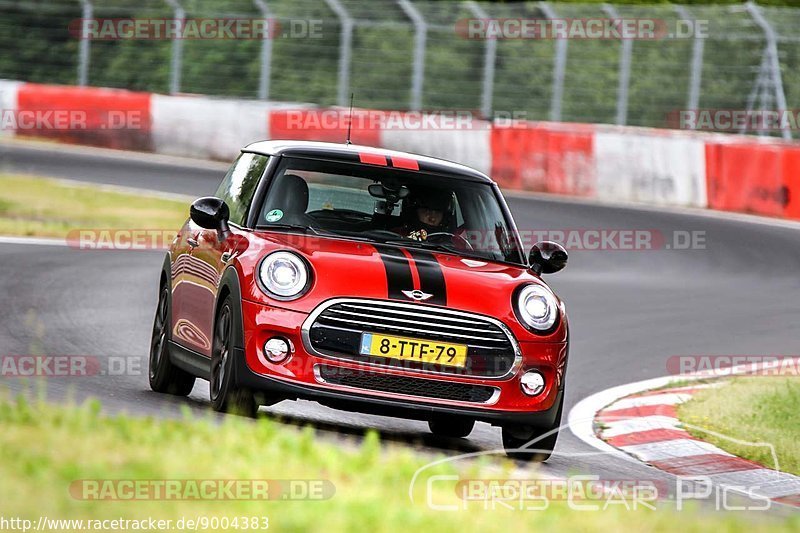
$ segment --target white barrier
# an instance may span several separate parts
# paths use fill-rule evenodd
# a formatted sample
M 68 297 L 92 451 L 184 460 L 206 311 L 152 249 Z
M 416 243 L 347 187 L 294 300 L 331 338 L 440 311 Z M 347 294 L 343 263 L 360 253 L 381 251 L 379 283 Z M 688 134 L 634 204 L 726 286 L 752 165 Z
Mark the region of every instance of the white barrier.
M 223 160 L 232 160 L 243 146 L 255 141 L 268 138 L 269 126 L 269 109 L 273 106 L 266 102 L 214 99 L 203 97 L 179 96 L 166 96 L 153 94 L 151 104 L 153 144 L 157 152 L 165 154 Z
M 472 167 L 486 174 L 490 174 L 491 166 L 491 132 L 488 122 L 485 127 L 475 127 L 478 129 L 458 130 L 425 130 L 391 129 L 381 130 L 381 146 L 386 148 L 450 160 Z
M 15 134 L 16 116 L 16 112 L 18 108 L 17 101 L 18 88 L 21 82 L 6 80 L 0 80 L 0 136 L 12 136 Z
M 678 132 L 632 129 L 599 130 L 595 132 L 594 145 L 597 184 L 596 195 L 600 200 L 631 201 L 662 205 L 671 205 L 701 207 L 707 207 L 705 148 L 704 139 L 700 136 L 692 136 Z

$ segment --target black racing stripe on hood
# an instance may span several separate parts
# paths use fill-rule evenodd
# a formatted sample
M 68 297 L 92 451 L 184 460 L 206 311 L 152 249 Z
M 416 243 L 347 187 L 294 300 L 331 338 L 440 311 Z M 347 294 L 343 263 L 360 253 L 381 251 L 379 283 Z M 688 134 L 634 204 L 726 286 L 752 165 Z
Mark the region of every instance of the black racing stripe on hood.
M 419 275 L 420 283 L 420 288 L 423 292 L 434 295 L 429 299 L 424 302 L 426 303 L 441 305 L 447 305 L 447 293 L 445 280 L 443 271 L 439 263 L 431 252 L 412 248 L 407 249 L 414 260 Z
M 374 245 L 379 253 L 385 268 L 388 288 L 388 297 L 396 299 L 408 299 L 401 291 L 405 290 L 409 291 L 414 289 L 413 281 L 410 262 L 403 252 L 398 248 L 387 246 Z

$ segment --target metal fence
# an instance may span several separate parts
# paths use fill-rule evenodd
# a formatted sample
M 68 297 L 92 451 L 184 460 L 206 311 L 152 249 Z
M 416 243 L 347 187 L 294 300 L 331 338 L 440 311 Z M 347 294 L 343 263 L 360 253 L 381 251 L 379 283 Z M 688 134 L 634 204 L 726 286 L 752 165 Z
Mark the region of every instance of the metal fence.
M 726 6 L 623 5 L 532 2 L 508 3 L 410 0 L 33 0 L 0 0 L 0 77 L 29 81 L 115 87 L 166 93 L 193 93 L 346 106 L 353 92 L 357 107 L 418 110 L 466 109 L 479 111 L 486 117 L 515 115 L 534 120 L 569 121 L 671 127 L 679 110 L 782 110 L 800 106 L 800 9 L 757 6 L 753 4 Z M 267 38 L 201 39 L 81 38 L 81 19 L 226 19 L 275 19 L 284 30 Z M 490 20 L 536 20 L 651 19 L 670 31 L 655 39 L 595 38 L 471 38 L 462 31 L 466 23 Z M 694 31 L 682 36 L 672 30 L 691 27 Z M 790 138 L 790 128 L 778 133 Z

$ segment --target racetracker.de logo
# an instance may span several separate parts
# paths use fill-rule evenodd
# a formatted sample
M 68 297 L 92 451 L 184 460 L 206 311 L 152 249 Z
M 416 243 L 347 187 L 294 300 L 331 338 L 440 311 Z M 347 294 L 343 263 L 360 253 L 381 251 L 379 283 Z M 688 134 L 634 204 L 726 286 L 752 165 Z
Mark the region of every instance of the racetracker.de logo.
M 687 130 L 714 131 L 721 132 L 770 131 L 774 132 L 787 130 L 794 131 L 800 129 L 800 109 L 774 109 L 770 110 L 726 109 L 686 109 L 670 112 L 667 116 L 667 122 L 669 127 Z
M 2 355 L 0 359 L 0 378 L 67 378 L 100 376 L 143 375 L 143 358 L 139 356 L 106 356 L 102 357 L 86 355 Z
M 0 131 L 51 131 L 144 130 L 149 123 L 149 117 L 139 110 L 107 110 L 101 111 L 94 109 L 47 109 L 25 110 L 0 109 Z
M 68 232 L 66 240 L 69 247 L 81 250 L 158 250 L 167 249 L 177 236 L 178 232 L 174 230 L 148 229 L 75 229 Z
M 283 38 L 322 38 L 322 19 L 300 19 L 282 20 L 266 18 L 96 18 L 91 19 L 73 19 L 68 26 L 68 31 L 73 38 L 95 40 L 256 40 Z
M 528 249 L 539 241 L 552 241 L 560 244 L 569 251 L 643 251 L 666 250 L 706 250 L 706 236 L 705 231 L 676 230 L 671 232 L 649 229 L 583 228 L 566 228 L 562 229 L 518 229 L 518 234 L 524 248 Z M 496 248 L 499 244 L 495 230 L 469 230 L 464 233 L 464 237 L 474 248 L 484 250 Z
M 166 501 L 227 500 L 269 500 L 318 501 L 332 499 L 336 490 L 334 484 L 328 479 L 83 479 L 73 481 L 69 488 L 70 495 L 78 500 L 128 501 L 139 500 Z
M 752 354 L 748 355 L 678 355 L 669 357 L 666 364 L 668 372 L 672 375 L 687 375 L 706 374 L 710 377 L 719 377 L 740 374 L 755 376 L 778 377 L 800 377 L 800 355 L 764 355 Z
M 455 28 L 456 34 L 465 39 L 488 40 L 513 40 L 517 39 L 542 40 L 656 40 L 668 38 L 687 38 L 707 35 L 708 21 L 682 20 L 675 21 L 674 26 L 662 19 L 639 18 L 468 18 L 457 21 Z

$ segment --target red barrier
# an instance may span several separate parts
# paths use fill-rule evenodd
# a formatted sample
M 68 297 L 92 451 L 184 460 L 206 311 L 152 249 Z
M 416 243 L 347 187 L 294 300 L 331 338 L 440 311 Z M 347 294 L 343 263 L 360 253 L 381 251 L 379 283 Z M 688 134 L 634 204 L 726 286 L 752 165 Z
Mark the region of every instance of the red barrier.
M 567 129 L 554 125 L 547 125 L 527 123 L 508 126 L 494 126 L 491 133 L 492 176 L 500 185 L 507 188 L 585 196 L 593 194 L 595 189 L 595 179 L 593 149 L 593 130 L 592 126 Z
M 17 134 L 58 139 L 65 142 L 125 149 L 152 151 L 153 147 L 151 136 L 150 94 L 113 89 L 48 85 L 27 83 L 19 86 L 17 114 Z
M 553 193 L 581 196 L 593 196 L 595 192 L 596 178 L 593 150 L 594 146 L 594 131 L 592 127 L 568 131 L 556 130 L 550 131 L 548 136 L 547 163 L 547 191 Z
M 786 147 L 783 152 L 783 183 L 786 194 L 786 206 L 783 217 L 792 219 L 800 220 L 800 147 Z
M 348 124 L 350 120 L 349 111 L 337 109 L 290 109 L 271 111 L 269 119 L 269 138 L 274 139 L 306 140 L 342 143 L 346 141 Z M 353 113 L 351 135 L 351 141 L 355 144 L 362 144 L 372 146 L 379 146 L 381 133 L 379 124 L 371 124 L 368 111 L 355 109 Z
M 787 189 L 784 184 L 784 167 L 785 147 L 771 144 L 749 143 L 726 144 L 706 143 L 706 178 L 709 208 L 727 211 L 744 212 L 770 216 L 783 216 L 787 206 Z

